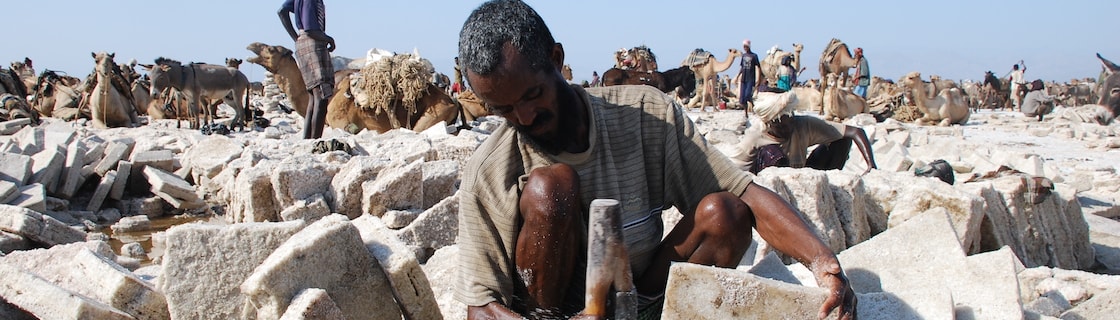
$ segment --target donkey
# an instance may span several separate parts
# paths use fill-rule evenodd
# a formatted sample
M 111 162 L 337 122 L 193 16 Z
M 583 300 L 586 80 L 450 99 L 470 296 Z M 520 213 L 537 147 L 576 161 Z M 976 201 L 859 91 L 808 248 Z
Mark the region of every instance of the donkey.
M 1120 66 L 1097 53 L 1098 58 L 1107 71 L 1107 75 L 1099 85 L 1100 87 L 1098 104 L 1104 106 L 1111 111 L 1111 118 L 1108 122 L 1120 115 Z
M 151 95 L 156 98 L 165 88 L 173 88 L 180 91 L 187 97 L 189 111 L 195 118 L 191 123 L 192 128 L 200 128 L 203 123 L 199 113 L 200 106 L 204 106 L 203 101 L 221 99 L 235 110 L 236 114 L 230 125 L 231 128 L 245 129 L 246 115 L 250 114 L 247 109 L 249 105 L 248 97 L 249 81 L 245 75 L 237 69 L 219 65 L 195 63 L 184 65 L 178 61 L 161 57 L 156 59 L 154 65 L 142 65 L 148 70 L 151 83 Z M 206 124 L 212 120 L 212 115 L 207 115 Z

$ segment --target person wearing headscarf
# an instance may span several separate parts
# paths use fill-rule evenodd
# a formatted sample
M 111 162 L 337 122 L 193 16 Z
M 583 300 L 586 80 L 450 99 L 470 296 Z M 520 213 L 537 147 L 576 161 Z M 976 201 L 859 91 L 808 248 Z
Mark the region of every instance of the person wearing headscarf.
M 796 71 L 792 65 L 792 55 L 787 55 L 782 58 L 781 63 L 778 68 L 778 74 L 776 86 L 777 92 L 788 92 L 796 81 L 797 74 Z
M 1029 91 L 1023 99 L 1022 106 L 1022 113 L 1028 117 L 1037 117 L 1039 121 L 1042 121 L 1045 114 L 1049 114 L 1054 109 L 1054 97 L 1046 94 L 1044 89 L 1044 85 L 1042 81 L 1036 79 L 1029 84 Z
M 756 100 L 755 112 L 758 121 L 748 129 L 740 143 L 730 152 L 729 157 L 744 170 L 756 173 L 770 166 L 801 168 L 806 167 L 822 170 L 844 169 L 853 142 L 866 160 L 867 168 L 864 173 L 877 168 L 869 139 L 861 128 L 823 120 L 812 116 L 794 115 L 793 109 L 796 104 L 796 97 L 790 92 L 772 95 L 761 95 Z M 817 146 L 812 153 L 807 153 L 810 146 Z
M 856 71 L 854 75 L 856 78 L 856 85 L 852 91 L 866 100 L 867 89 L 870 83 L 870 72 L 867 59 L 863 54 L 863 48 L 855 48 L 855 58 L 857 61 Z

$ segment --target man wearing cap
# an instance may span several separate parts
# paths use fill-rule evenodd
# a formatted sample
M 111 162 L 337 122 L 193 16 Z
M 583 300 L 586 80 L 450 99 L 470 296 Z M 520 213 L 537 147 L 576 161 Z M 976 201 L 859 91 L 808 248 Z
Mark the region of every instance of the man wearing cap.
M 847 161 L 851 146 L 854 142 L 866 161 L 867 167 L 865 173 L 876 167 L 870 143 L 863 129 L 838 123 L 825 121 L 816 117 L 793 115 L 793 108 L 797 104 L 791 93 L 783 93 L 772 99 L 760 100 L 755 107 L 755 113 L 761 123 L 756 122 L 748 129 L 739 145 L 728 156 L 743 169 L 756 173 L 769 166 L 791 167 L 796 168 L 808 167 L 820 170 L 842 169 Z M 807 154 L 807 149 L 814 145 L 818 146 L 811 154 Z
M 855 73 L 856 81 L 856 86 L 853 91 L 856 94 L 866 99 L 867 89 L 870 83 L 870 74 L 867 59 L 864 57 L 862 48 L 855 48 L 855 58 L 857 61 L 857 68 Z
M 757 55 L 751 51 L 751 43 L 748 38 L 743 41 L 743 51 L 740 63 L 740 70 L 737 77 L 740 78 L 739 101 L 748 116 L 753 106 L 753 94 L 760 82 L 761 74 L 760 62 Z

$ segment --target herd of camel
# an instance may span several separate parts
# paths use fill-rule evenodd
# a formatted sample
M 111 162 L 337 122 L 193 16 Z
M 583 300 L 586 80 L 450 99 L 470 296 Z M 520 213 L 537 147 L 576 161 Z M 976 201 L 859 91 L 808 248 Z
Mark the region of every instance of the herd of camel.
M 224 103 L 236 112 L 226 125 L 234 129 L 252 128 L 254 113 L 249 98 L 255 87 L 238 68 L 242 61 L 228 58 L 225 65 L 186 63 L 160 57 L 151 64 L 116 64 L 113 53 L 92 53 L 95 69 L 85 80 L 47 70 L 36 75 L 31 59 L 13 62 L 10 69 L 0 72 L 0 94 L 5 118 L 28 117 L 89 118 L 95 127 L 127 127 L 140 125 L 142 114 L 154 119 L 187 119 L 193 129 L 213 123 L 218 105 Z M 910 107 L 909 118 L 894 118 L 917 123 L 946 125 L 966 123 L 973 108 L 1003 106 L 1010 92 L 996 84 L 958 83 L 933 76 L 926 82 L 918 72 L 911 72 L 896 82 L 873 76 L 866 99 L 851 93 L 848 72 L 857 63 L 847 45 L 833 38 L 821 55 L 819 67 L 822 77 L 804 82 L 792 89 L 800 111 L 819 111 L 827 119 L 839 121 L 863 113 L 873 113 L 881 120 L 901 108 Z M 395 88 L 411 80 L 376 78 L 408 73 L 370 71 L 371 66 L 385 67 L 368 60 L 361 70 L 346 69 L 336 72 L 336 91 L 328 104 L 327 125 L 354 133 L 364 130 L 380 132 L 401 128 L 421 131 L 440 123 L 466 123 L 489 112 L 470 91 L 455 94 L 446 89 L 446 76 L 440 77 L 426 60 L 421 72 L 407 75 L 422 83 L 413 89 Z M 719 74 L 730 69 L 742 53 L 732 48 L 721 62 L 714 54 L 697 49 L 679 67 L 662 72 L 657 70 L 656 58 L 647 47 L 629 48 L 615 52 L 615 66 L 603 73 L 601 85 L 643 84 L 657 87 L 690 108 L 737 103 L 735 81 Z M 256 42 L 246 48 L 257 56 L 245 60 L 260 65 L 269 71 L 295 111 L 304 116 L 309 97 L 292 51 L 286 47 Z M 1048 86 L 1060 95 L 1079 98 L 1081 103 L 1097 103 L 1109 111 L 1106 123 L 1120 113 L 1120 66 L 1098 55 L 1106 73 L 1097 81 L 1061 85 L 1052 83 Z M 792 56 L 794 70 L 803 70 L 801 58 L 802 45 L 794 43 L 792 52 L 786 52 L 774 46 L 760 62 L 764 81 L 775 83 L 779 61 L 786 56 Z M 363 98 L 375 93 L 388 101 L 375 108 Z M 408 61 L 423 61 L 417 55 Z M 142 76 L 136 69 L 144 69 L 147 74 Z M 570 80 L 570 68 L 564 75 Z M 1077 89 L 1092 84 L 1091 89 Z

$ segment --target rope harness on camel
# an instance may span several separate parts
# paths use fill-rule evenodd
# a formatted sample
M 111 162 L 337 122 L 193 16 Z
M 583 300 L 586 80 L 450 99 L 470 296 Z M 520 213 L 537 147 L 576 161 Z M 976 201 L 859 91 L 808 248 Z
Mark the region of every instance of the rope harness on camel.
M 402 108 L 410 117 L 418 112 L 417 102 L 421 100 L 427 93 L 430 77 L 428 68 L 422 59 L 417 59 L 408 54 L 400 54 L 385 58 L 364 67 L 358 72 L 351 75 L 351 90 L 356 104 L 363 109 L 372 109 L 375 115 L 386 113 L 393 127 L 403 127 L 397 116 L 398 110 Z M 411 130 L 411 120 L 407 126 Z

